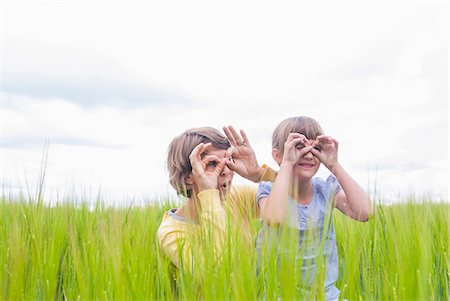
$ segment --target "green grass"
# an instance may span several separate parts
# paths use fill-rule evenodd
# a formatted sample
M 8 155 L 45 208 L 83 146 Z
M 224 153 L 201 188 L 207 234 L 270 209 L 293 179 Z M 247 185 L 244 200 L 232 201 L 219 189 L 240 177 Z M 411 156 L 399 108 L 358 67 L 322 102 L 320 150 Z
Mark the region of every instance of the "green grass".
M 142 299 L 191 299 L 214 300 L 220 299 L 251 300 L 258 299 L 277 300 L 280 295 L 285 300 L 305 298 L 304 291 L 298 289 L 300 285 L 298 264 L 292 256 L 278 257 L 273 250 L 268 250 L 267 260 L 263 260 L 261 272 L 256 275 L 256 259 L 254 250 L 246 250 L 239 242 L 239 232 L 230 231 L 220 265 L 213 264 L 211 258 L 206 258 L 207 265 L 191 274 L 174 269 L 160 251 L 155 235 L 163 214 L 172 205 L 168 203 L 140 208 L 110 208 L 99 205 L 91 211 L 87 206 L 64 203 L 48 208 L 39 202 L 2 197 L 0 204 L 0 299 L 9 300 L 64 299 L 75 300 L 110 299 L 119 300 Z M 342 292 L 342 296 L 349 300 L 450 300 L 449 277 L 449 230 L 450 204 L 412 201 L 392 206 L 378 206 L 375 216 L 367 223 L 360 223 L 350 220 L 335 210 L 334 217 L 339 253 L 339 279 L 336 285 Z M 318 279 L 316 289 L 312 293 L 319 301 L 322 297 L 321 284 L 323 280 Z M 295 239 L 286 232 L 286 248 L 295 247 Z M 253 224 L 255 233 L 259 228 L 260 223 L 256 220 Z M 208 246 L 198 242 L 208 253 Z

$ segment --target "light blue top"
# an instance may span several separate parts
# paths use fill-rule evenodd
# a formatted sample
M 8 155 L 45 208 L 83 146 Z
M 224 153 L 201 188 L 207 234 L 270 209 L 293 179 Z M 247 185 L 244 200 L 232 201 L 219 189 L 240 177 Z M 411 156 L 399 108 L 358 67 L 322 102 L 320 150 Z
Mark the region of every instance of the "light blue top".
M 307 205 L 302 205 L 298 203 L 290 197 L 288 201 L 288 214 L 286 223 L 292 228 L 299 230 L 299 253 L 303 257 L 302 272 L 302 283 L 308 287 L 308 278 L 311 285 L 314 280 L 316 267 L 315 259 L 322 251 L 325 255 L 326 265 L 325 291 L 327 299 L 333 299 L 339 296 L 339 290 L 333 286 L 338 277 L 338 257 L 336 243 L 336 238 L 332 216 L 333 207 L 332 202 L 334 195 L 342 189 L 336 178 L 332 174 L 325 180 L 318 178 L 312 178 L 313 190 L 313 196 L 311 202 Z M 258 189 L 256 198 L 259 206 L 259 199 L 268 197 L 272 187 L 272 183 L 268 182 L 261 182 Z M 268 228 L 264 227 L 260 231 L 257 238 L 256 245 L 257 250 L 261 250 L 261 244 L 263 243 L 264 233 Z

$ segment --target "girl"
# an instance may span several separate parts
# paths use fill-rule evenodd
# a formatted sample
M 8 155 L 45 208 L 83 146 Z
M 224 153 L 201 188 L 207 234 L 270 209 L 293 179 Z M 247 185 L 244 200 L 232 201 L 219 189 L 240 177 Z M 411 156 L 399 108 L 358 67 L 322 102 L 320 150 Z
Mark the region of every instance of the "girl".
M 257 194 L 257 202 L 261 211 L 261 217 L 266 225 L 273 225 L 286 224 L 290 228 L 297 230 L 299 242 L 301 265 L 302 284 L 307 288 L 312 286 L 319 274 L 316 270 L 319 256 L 324 258 L 325 268 L 324 294 L 327 300 L 338 299 L 340 292 L 334 285 L 338 276 L 338 259 L 335 233 L 330 211 L 335 207 L 350 218 L 361 221 L 367 221 L 372 212 L 370 202 L 367 194 L 352 178 L 338 162 L 338 143 L 335 139 L 324 135 L 320 126 L 314 119 L 307 117 L 294 117 L 282 121 L 275 130 L 272 137 L 272 156 L 279 165 L 280 169 L 274 183 L 262 182 L 259 186 Z M 322 162 L 333 173 L 325 180 L 314 177 Z M 257 250 L 261 251 L 264 235 L 269 227 L 264 227 L 259 234 L 257 241 Z

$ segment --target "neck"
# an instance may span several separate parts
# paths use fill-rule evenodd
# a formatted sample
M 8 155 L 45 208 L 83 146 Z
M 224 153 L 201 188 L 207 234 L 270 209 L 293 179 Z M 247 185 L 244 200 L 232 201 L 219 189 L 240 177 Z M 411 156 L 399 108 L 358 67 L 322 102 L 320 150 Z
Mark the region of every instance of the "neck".
M 295 179 L 291 183 L 289 194 L 299 203 L 302 204 L 308 204 L 312 201 L 313 191 L 312 178 L 308 178 L 310 179 Z
M 179 208 L 176 212 L 177 215 L 185 217 L 186 219 L 196 221 L 198 217 L 198 213 L 200 210 L 199 203 L 197 200 L 196 193 L 193 192 L 191 197 L 189 198 L 188 199 L 186 203 Z

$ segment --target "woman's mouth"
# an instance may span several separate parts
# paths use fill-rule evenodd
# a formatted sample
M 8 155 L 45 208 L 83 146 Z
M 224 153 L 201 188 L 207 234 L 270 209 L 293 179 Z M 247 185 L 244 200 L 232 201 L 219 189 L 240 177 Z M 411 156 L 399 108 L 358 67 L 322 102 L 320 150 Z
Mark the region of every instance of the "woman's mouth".
M 220 187 L 221 190 L 223 191 L 227 191 L 231 185 L 231 183 L 223 183 Z

